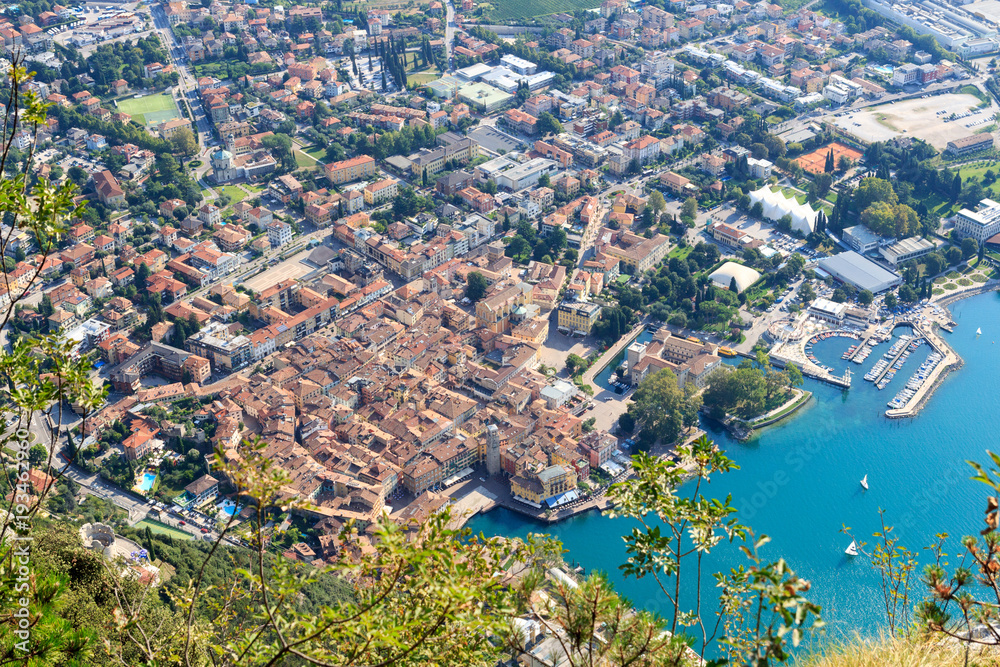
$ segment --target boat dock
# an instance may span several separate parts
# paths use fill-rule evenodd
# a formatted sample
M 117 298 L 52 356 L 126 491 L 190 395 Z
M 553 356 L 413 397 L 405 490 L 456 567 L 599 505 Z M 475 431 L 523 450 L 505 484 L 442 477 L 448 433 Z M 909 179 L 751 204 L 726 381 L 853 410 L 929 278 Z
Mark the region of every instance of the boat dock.
M 788 359 L 773 350 L 770 354 L 770 359 L 773 365 L 783 368 L 789 363 L 793 363 L 799 367 L 801 373 L 806 377 L 828 383 L 831 385 L 847 389 L 851 387 L 850 375 L 841 376 L 837 376 L 807 360 Z M 740 355 L 750 359 L 756 358 L 748 354 L 742 353 Z
M 873 333 L 869 333 L 864 336 L 851 353 L 844 358 L 848 361 L 854 361 L 854 358 L 866 350 L 869 352 L 864 355 L 867 356 L 871 353 L 871 346 L 869 342 L 876 335 Z
M 925 401 L 930 396 L 947 373 L 961 365 L 962 360 L 944 341 L 937 333 L 931 330 L 923 331 L 914 324 L 914 332 L 925 340 L 932 350 L 942 356 L 941 361 L 937 363 L 924 380 L 922 384 L 902 406 L 885 411 L 886 418 L 902 418 L 915 416 Z
M 893 357 L 882 371 L 875 377 L 873 381 L 876 385 L 891 371 L 895 371 L 896 362 L 905 354 L 910 350 L 912 343 L 924 340 L 923 337 L 918 335 L 908 340 L 906 344 L 901 346 L 901 349 Z

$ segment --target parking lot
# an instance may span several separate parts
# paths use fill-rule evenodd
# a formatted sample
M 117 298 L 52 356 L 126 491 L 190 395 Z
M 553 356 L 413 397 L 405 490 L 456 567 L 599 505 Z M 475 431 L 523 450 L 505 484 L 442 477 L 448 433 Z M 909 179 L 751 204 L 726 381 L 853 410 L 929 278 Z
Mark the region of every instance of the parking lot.
M 798 239 L 777 229 L 771 222 L 756 219 L 735 209 L 726 210 L 722 209 L 712 215 L 708 221 L 709 225 L 717 221 L 721 221 L 735 228 L 753 238 L 765 242 L 772 248 L 783 255 L 787 255 L 796 252 L 800 253 L 809 261 L 822 258 L 825 254 L 815 252 L 805 244 L 804 240 Z M 723 253 L 734 254 L 734 249 L 720 244 Z M 712 238 L 706 227 L 705 235 Z
M 284 261 L 279 263 L 266 271 L 244 282 L 245 287 L 256 292 L 261 291 L 284 280 L 301 278 L 316 269 L 305 262 L 312 250 L 307 248 Z
M 68 156 L 58 163 L 61 168 L 66 172 L 72 167 L 76 166 L 81 168 L 90 173 L 96 173 L 105 169 L 103 164 L 89 159 L 72 156 Z
M 974 133 L 976 127 L 966 127 L 978 119 L 991 118 L 997 110 L 993 104 L 974 115 L 959 121 L 943 122 L 947 114 L 956 113 L 961 114 L 978 107 L 981 101 L 973 95 L 960 93 L 949 93 L 938 95 L 927 95 L 860 110 L 842 111 L 826 118 L 864 142 L 884 141 L 903 135 L 923 139 L 939 150 L 946 148 L 948 142 Z
M 481 126 L 469 132 L 469 136 L 475 139 L 481 147 L 493 153 L 510 152 L 518 149 L 523 143 L 514 137 L 492 127 L 486 126 Z

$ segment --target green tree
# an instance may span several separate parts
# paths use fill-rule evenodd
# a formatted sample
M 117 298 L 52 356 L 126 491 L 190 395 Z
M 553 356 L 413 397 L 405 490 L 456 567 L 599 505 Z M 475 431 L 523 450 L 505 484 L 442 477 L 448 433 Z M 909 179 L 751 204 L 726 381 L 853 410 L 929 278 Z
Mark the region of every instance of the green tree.
M 898 198 L 889 181 L 880 178 L 868 177 L 863 179 L 853 193 L 852 203 L 855 210 L 863 211 L 876 202 L 883 202 L 891 206 L 898 204 Z
M 817 174 L 814 180 L 816 193 L 819 198 L 823 198 L 828 194 L 833 182 L 833 177 L 828 173 L 823 173 Z
M 589 365 L 587 361 L 574 353 L 570 353 L 567 357 L 565 365 L 567 370 L 571 376 L 575 376 L 578 374 L 583 372 Z
M 34 444 L 29 451 L 28 459 L 32 468 L 39 468 L 43 462 L 47 461 L 48 455 L 48 451 L 43 444 Z
M 198 151 L 198 146 L 197 141 L 191 129 L 185 127 L 178 130 L 170 137 L 170 142 L 175 151 L 186 157 L 195 155 Z
M 894 308 L 898 305 L 898 301 L 895 293 L 889 291 L 885 296 L 883 301 L 885 306 L 890 309 Z
M 747 419 L 758 416 L 765 411 L 768 389 L 766 385 L 764 373 L 745 362 L 734 369 L 727 366 L 721 366 L 710 374 L 706 382 L 704 402 L 711 410 L 714 416 L 721 419 L 728 414 Z
M 467 287 L 465 296 L 470 299 L 473 303 L 477 302 L 485 296 L 488 286 L 487 281 L 483 274 L 477 271 L 468 272 L 467 279 Z
M 618 422 L 621 431 L 627 435 L 631 434 L 635 428 L 635 419 L 626 411 L 620 415 Z
M 945 252 L 945 256 L 948 266 L 954 266 L 961 262 L 963 258 L 963 250 L 955 246 L 950 246 Z
M 39 307 L 39 313 L 46 317 L 51 316 L 54 312 L 54 307 L 50 295 L 46 292 L 42 297 Z
M 563 128 L 561 124 L 551 113 L 543 112 L 539 117 L 536 126 L 538 132 L 543 136 L 550 134 L 560 134 L 563 132 Z
M 665 199 L 660 191 L 654 190 L 650 195 L 647 203 L 658 215 L 665 209 L 666 205 Z
M 693 197 L 687 197 L 683 203 L 681 213 L 681 217 L 686 220 L 695 220 L 697 213 L 697 200 Z
M 977 254 L 979 250 L 979 245 L 975 239 L 970 237 L 967 237 L 962 240 L 961 248 L 962 258 L 967 259 Z
M 793 363 L 788 363 L 785 369 L 788 379 L 789 386 L 794 387 L 798 387 L 804 385 L 804 378 L 802 373 L 798 366 Z
M 870 305 L 874 301 L 874 296 L 871 291 L 866 289 L 859 292 L 857 299 L 860 304 L 866 306 Z
M 297 166 L 292 149 L 292 140 L 287 134 L 277 133 L 272 135 L 261 138 L 261 144 L 270 151 L 277 160 L 281 171 L 286 172 L 290 172 L 295 170 Z
M 898 291 L 898 300 L 907 303 L 912 303 L 918 300 L 919 297 L 916 291 L 908 284 L 903 284 Z
M 136 269 L 134 281 L 136 288 L 141 290 L 145 288 L 150 275 L 150 271 L 148 266 L 145 262 L 141 262 Z
M 629 412 L 640 425 L 650 442 L 661 441 L 665 443 L 674 443 L 685 429 L 695 424 L 697 420 L 697 411 L 701 404 L 701 398 L 687 385 L 683 388 L 679 387 L 676 375 L 669 369 L 664 369 L 645 377 L 633 395 L 633 402 L 629 407 Z

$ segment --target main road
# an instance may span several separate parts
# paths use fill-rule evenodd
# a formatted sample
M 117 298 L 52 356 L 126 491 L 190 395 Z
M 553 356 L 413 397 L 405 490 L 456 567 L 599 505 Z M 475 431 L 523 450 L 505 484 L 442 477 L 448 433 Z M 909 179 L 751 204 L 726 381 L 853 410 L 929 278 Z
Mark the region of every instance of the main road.
M 187 64 L 187 57 L 180 43 L 176 38 L 161 5 L 156 5 L 151 8 L 154 25 L 167 51 L 169 59 L 176 68 L 179 74 L 178 92 L 188 110 L 188 115 L 193 121 L 197 130 L 199 143 L 203 148 L 207 147 L 212 135 L 212 127 L 205 114 L 198 91 L 196 77 L 191 73 Z
M 455 12 L 452 0 L 445 0 L 446 10 L 446 26 L 445 41 L 447 65 L 448 72 L 454 68 L 452 52 L 455 28 Z

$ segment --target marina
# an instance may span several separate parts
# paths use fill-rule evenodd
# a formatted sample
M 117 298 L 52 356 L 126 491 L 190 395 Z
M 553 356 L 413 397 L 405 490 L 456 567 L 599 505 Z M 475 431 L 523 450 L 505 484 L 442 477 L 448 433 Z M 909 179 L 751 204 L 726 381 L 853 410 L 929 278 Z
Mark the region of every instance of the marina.
M 731 495 L 740 520 L 772 538 L 762 553 L 768 559 L 784 558 L 797 574 L 811 581 L 810 598 L 822 605 L 830 636 L 875 635 L 884 621 L 878 575 L 864 557 L 852 558 L 844 550 L 855 539 L 863 552 L 874 531 L 880 530 L 879 507 L 905 546 L 917 554 L 919 570 L 931 556 L 922 548 L 934 542 L 936 533 L 971 534 L 981 528 L 981 485 L 968 479 L 972 472 L 964 460 L 982 460 L 990 435 L 1000 428 L 1000 413 L 982 409 L 981 396 L 1000 393 L 1000 376 L 995 370 L 1000 348 L 990 343 L 1000 329 L 1000 298 L 988 293 L 951 305 L 955 320 L 963 323 L 946 343 L 938 331 L 923 323 L 907 335 L 926 339 L 916 352 L 924 372 L 914 366 L 912 375 L 925 375 L 919 389 L 892 415 L 911 416 L 920 410 L 919 419 L 882 419 L 888 397 L 868 383 L 856 383 L 849 392 L 834 384 L 807 379 L 805 388 L 815 395 L 798 416 L 757 432 L 743 444 L 706 419 L 701 426 L 741 469 L 711 478 L 711 497 Z M 617 589 L 642 609 L 661 614 L 665 608 L 659 589 L 647 581 L 623 576 L 618 567 L 628 558 L 621 536 L 629 531 L 630 523 L 593 512 L 555 524 L 533 522 L 500 508 L 473 518 L 467 527 L 487 535 L 524 536 L 531 532 L 550 532 L 587 570 L 606 572 Z M 832 336 L 816 342 L 812 354 L 837 375 L 854 362 L 842 360 L 844 351 L 859 341 Z M 735 546 L 722 545 L 706 558 L 705 571 L 725 571 L 746 562 Z M 892 345 L 878 342 L 864 371 Z M 693 575 L 684 579 L 682 595 L 693 595 L 697 581 Z M 934 351 L 943 356 L 935 366 L 922 366 Z M 960 354 L 966 362 L 959 373 L 945 374 L 959 362 Z M 852 538 L 840 531 L 845 524 L 852 527 Z M 701 586 L 711 586 L 715 582 L 706 574 Z M 920 401 L 934 387 L 933 401 Z M 977 326 L 985 333 L 976 340 Z M 912 380 L 909 366 L 902 370 Z

